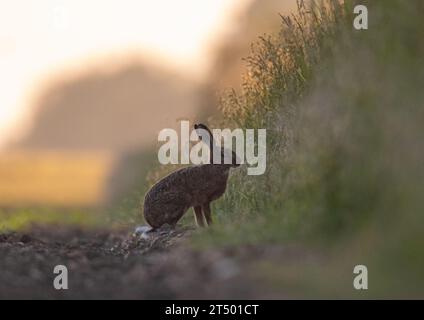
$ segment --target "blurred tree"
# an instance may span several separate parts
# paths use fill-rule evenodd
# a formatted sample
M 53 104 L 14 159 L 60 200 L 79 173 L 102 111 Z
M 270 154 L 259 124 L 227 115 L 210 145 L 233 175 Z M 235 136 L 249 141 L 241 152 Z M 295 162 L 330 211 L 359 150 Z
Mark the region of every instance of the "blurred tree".
M 139 63 L 129 63 L 126 67 L 113 73 L 104 73 L 92 70 L 74 79 L 53 83 L 49 89 L 41 96 L 35 109 L 33 125 L 24 138 L 11 148 L 45 150 L 105 150 L 111 152 L 123 152 L 136 150 L 150 146 L 155 143 L 158 132 L 165 127 L 177 127 L 177 118 L 192 118 L 197 114 L 198 96 L 198 86 L 189 79 L 166 70 Z

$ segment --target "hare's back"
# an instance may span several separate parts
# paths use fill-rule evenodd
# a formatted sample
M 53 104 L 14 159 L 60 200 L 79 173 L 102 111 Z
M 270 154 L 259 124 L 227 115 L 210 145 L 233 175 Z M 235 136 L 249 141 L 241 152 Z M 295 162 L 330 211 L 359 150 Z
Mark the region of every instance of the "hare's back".
M 145 200 L 151 200 L 155 199 L 169 196 L 169 193 L 178 194 L 184 193 L 187 185 L 189 185 L 191 176 L 188 172 L 191 167 L 183 168 L 174 172 L 163 178 L 154 185 L 151 188 L 146 195 Z
M 225 189 L 226 182 L 228 174 L 219 169 L 217 166 L 211 165 L 198 165 L 184 168 L 174 172 L 163 178 L 152 187 L 147 194 L 145 201 L 164 201 L 160 199 L 171 199 L 179 198 L 183 201 L 193 201 L 198 202 L 203 200 L 199 198 L 207 198 L 217 193 L 221 194 Z

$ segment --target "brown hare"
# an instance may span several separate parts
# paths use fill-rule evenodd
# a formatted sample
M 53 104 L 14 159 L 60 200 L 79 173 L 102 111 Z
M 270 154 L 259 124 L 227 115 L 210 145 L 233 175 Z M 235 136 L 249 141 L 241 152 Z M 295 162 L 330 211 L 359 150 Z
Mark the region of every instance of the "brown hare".
M 144 216 L 147 223 L 151 226 L 153 230 L 167 224 L 174 227 L 191 206 L 193 207 L 197 225 L 204 227 L 204 217 L 209 226 L 212 222 L 210 203 L 223 195 L 226 189 L 230 168 L 239 166 L 235 153 L 231 151 L 232 163 L 225 165 L 223 159 L 225 151 L 221 148 L 221 164 L 213 164 L 213 152 L 214 148 L 219 148 L 215 144 L 212 134 L 208 127 L 202 124 L 195 124 L 194 130 L 202 129 L 207 131 L 209 135 L 210 151 L 210 164 L 195 165 L 175 171 L 158 182 L 147 192 L 144 202 Z

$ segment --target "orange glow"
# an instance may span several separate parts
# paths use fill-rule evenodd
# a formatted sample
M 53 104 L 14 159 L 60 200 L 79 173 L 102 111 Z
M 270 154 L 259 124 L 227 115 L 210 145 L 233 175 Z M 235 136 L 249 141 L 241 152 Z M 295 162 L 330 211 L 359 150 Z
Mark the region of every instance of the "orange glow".
M 0 158 L 0 206 L 20 206 L 39 205 L 47 203 L 56 206 L 93 206 L 105 201 L 107 192 L 105 188 L 109 173 L 114 164 L 114 159 L 111 155 L 100 153 L 78 153 L 54 152 L 34 153 L 27 152 L 23 153 L 4 154 Z

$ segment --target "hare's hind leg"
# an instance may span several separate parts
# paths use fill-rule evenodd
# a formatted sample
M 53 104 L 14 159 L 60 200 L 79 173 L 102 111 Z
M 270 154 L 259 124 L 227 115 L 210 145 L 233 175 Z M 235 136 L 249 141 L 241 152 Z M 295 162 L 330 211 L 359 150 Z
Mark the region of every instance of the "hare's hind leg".
M 205 227 L 203 217 L 202 210 L 201 206 L 195 206 L 193 207 L 195 215 L 196 223 L 199 227 Z
M 209 227 L 212 223 L 211 212 L 210 206 L 210 203 L 208 202 L 202 206 L 203 213 L 205 218 L 208 225 Z

